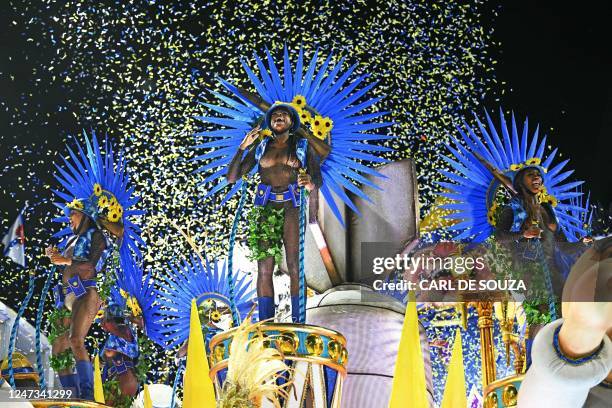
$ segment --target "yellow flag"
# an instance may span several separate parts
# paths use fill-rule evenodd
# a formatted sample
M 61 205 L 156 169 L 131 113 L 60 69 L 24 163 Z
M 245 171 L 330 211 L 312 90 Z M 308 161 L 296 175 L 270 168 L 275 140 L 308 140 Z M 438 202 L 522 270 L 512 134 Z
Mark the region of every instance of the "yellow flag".
M 466 407 L 467 403 L 466 392 L 466 387 L 464 373 L 464 368 L 461 331 L 457 329 L 456 335 L 448 371 L 446 383 L 441 408 L 445 408 Z
M 416 302 L 412 293 L 410 293 L 410 298 L 407 305 L 395 367 L 392 391 L 389 406 L 389 408 L 425 408 L 429 407 L 429 402 L 427 396 L 423 356 L 420 343 L 420 338 L 418 326 L 418 317 L 416 307 Z
M 149 390 L 148 386 L 149 385 L 145 383 L 144 386 L 144 408 L 152 408 L 153 406 L 152 401 Z
M 99 356 L 96 352 L 94 359 L 94 398 L 95 402 L 105 404 L 105 399 L 103 389 L 101 374 Z
M 186 368 L 184 376 L 184 393 L 183 408 L 212 408 L 216 407 L 216 402 L 213 384 L 209 376 L 209 368 L 205 350 L 205 345 L 201 325 L 198 314 L 195 299 L 193 299 L 191 304 L 190 329 Z

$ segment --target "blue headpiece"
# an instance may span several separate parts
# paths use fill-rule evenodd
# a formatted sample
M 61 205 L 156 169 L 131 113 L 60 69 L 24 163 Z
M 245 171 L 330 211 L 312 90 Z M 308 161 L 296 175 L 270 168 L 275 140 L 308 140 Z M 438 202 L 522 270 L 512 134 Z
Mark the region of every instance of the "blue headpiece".
M 140 235 L 140 228 L 132 221 L 134 216 L 143 215 L 143 211 L 131 209 L 140 199 L 134 195 L 134 188 L 129 186 L 129 178 L 127 170 L 127 163 L 122 153 L 115 156 L 112 144 L 105 138 L 104 145 L 104 155 L 94 132 L 91 141 L 84 131 L 85 149 L 76 141 L 76 152 L 68 146 L 69 159 L 62 158 L 63 165 L 54 164 L 58 172 L 55 177 L 65 191 L 53 190 L 55 194 L 67 202 L 65 205 L 55 204 L 64 211 L 64 216 L 54 219 L 55 222 L 66 223 L 71 210 L 81 211 L 96 222 L 105 221 L 122 224 L 124 230 L 120 251 L 122 258 L 129 257 L 132 250 L 139 258 L 141 254 L 137 244 L 145 245 Z M 66 227 L 54 235 L 54 237 L 63 237 L 72 233 L 70 227 Z
M 360 87 L 369 75 L 365 74 L 349 80 L 357 65 L 352 66 L 342 73 L 343 58 L 330 68 L 331 54 L 320 64 L 318 49 L 307 67 L 304 66 L 304 52 L 301 47 L 293 70 L 286 46 L 284 50 L 282 77 L 269 53 L 266 49 L 267 66 L 258 56 L 254 56 L 259 76 L 254 73 L 243 59 L 242 65 L 262 103 L 255 103 L 239 89 L 225 80 L 219 79 L 221 85 L 229 91 L 230 95 L 211 91 L 224 105 L 202 104 L 221 116 L 197 117 L 202 121 L 224 127 L 216 130 L 197 133 L 196 137 L 204 138 L 205 142 L 195 147 L 213 149 L 195 159 L 208 161 L 197 172 L 215 171 L 203 180 L 201 184 L 219 181 L 205 196 L 210 197 L 230 184 L 225 178 L 226 168 L 247 132 L 260 122 L 266 111 L 262 106 L 272 106 L 276 103 L 290 104 L 298 114 L 302 125 L 332 148 L 321 167 L 323 181 L 321 192 L 338 220 L 344 225 L 342 216 L 332 196 L 332 192 L 354 211 L 360 213 L 344 189 L 367 201 L 372 201 L 359 189 L 357 182 L 380 190 L 372 181 L 365 178 L 363 174 L 379 177 L 385 177 L 361 162 L 384 163 L 388 161 L 376 155 L 379 152 L 388 152 L 392 149 L 367 143 L 393 138 L 386 134 L 371 134 L 365 132 L 388 127 L 392 122 L 372 122 L 389 112 L 364 113 L 364 111 L 382 99 L 382 97 L 368 97 L 368 92 L 374 87 L 375 83 Z M 239 179 L 222 200 L 223 204 L 238 191 L 244 181 Z M 270 131 L 266 128 L 261 134 L 265 136 Z
M 115 275 L 115 284 L 111 289 L 110 297 L 107 308 L 111 308 L 110 312 L 117 313 L 128 313 L 134 316 L 142 316 L 144 324 L 144 331 L 149 338 L 158 344 L 163 346 L 162 326 L 158 323 L 161 317 L 159 304 L 156 301 L 156 291 L 154 285 L 154 281 L 150 274 L 144 275 L 142 271 L 135 262 L 128 260 L 121 260 L 121 267 L 114 271 Z
M 485 112 L 488 128 L 474 114 L 476 124 L 482 136 L 477 135 L 474 129 L 464 121 L 466 132 L 458 127 L 462 142 L 452 137 L 455 147 L 447 146 L 452 155 L 442 157 L 456 171 L 454 173 L 443 170 L 438 171 L 451 180 L 451 183 L 439 182 L 441 186 L 449 191 L 440 194 L 456 202 L 442 206 L 456 212 L 446 217 L 461 221 L 448 228 L 459 233 L 453 238 L 468 240 L 477 243 L 484 241 L 493 233 L 495 221 L 495 213 L 498 209 L 495 196 L 501 181 L 477 158 L 478 154 L 498 170 L 502 176 L 513 182 L 519 171 L 528 167 L 536 167 L 542 175 L 544 186 L 537 199 L 542 203 L 549 203 L 554 210 L 560 226 L 570 240 L 575 234 L 584 235 L 582 224 L 571 211 L 582 211 L 574 205 L 571 200 L 583 194 L 574 190 L 582 181 L 564 182 L 574 171 L 562 171 L 569 160 L 565 160 L 551 168 L 557 149 L 553 150 L 549 156 L 545 155 L 546 135 L 539 141 L 537 128 L 531 137 L 528 133 L 528 123 L 527 118 L 521 131 L 518 128 L 513 114 L 511 128 L 509 132 L 504 115 L 500 108 L 500 129 L 496 129 L 488 113 Z
M 203 264 L 198 257 L 192 256 L 190 260 L 183 260 L 181 264 L 169 264 L 170 270 L 159 279 L 158 301 L 162 308 L 159 312 L 163 317 L 159 322 L 159 339 L 163 339 L 163 346 L 169 349 L 184 342 L 189 337 L 191 302 L 195 297 L 198 308 L 207 301 L 214 300 L 226 305 L 229 313 L 230 293 L 226 275 L 227 270 L 225 261 L 221 264 L 215 260 Z M 249 281 L 244 274 L 241 278 L 236 279 L 234 296 L 236 307 L 241 318 L 245 318 L 252 306 L 255 293 L 249 286 Z M 234 277 L 239 275 L 235 272 Z

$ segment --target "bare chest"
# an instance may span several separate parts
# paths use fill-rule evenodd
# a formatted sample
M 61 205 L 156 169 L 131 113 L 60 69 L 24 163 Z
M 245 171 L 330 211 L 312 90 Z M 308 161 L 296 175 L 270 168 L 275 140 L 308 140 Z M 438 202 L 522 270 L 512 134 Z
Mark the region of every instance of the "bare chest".
M 290 155 L 288 146 L 279 147 L 272 145 L 268 145 L 263 155 L 260 160 L 259 164 L 261 168 L 270 168 L 278 166 L 287 166 L 293 168 L 299 168 L 300 166 L 299 160 L 294 155 Z

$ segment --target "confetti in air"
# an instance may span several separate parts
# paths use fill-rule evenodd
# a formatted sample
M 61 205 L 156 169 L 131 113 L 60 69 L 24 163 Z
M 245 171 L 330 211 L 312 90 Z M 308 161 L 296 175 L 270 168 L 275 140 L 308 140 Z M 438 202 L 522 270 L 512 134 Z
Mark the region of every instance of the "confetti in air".
M 8 32 L 22 47 L 12 47 L 0 79 L 3 88 L 19 94 L 10 99 L 0 99 L 0 108 L 9 126 L 0 139 L 4 148 L 1 191 L 3 216 L 2 227 L 6 228 L 27 197 L 33 207 L 28 214 L 27 230 L 30 265 L 41 273 L 48 270 L 48 261 L 41 256 L 54 228 L 49 220 L 56 215 L 50 190 L 54 183 L 49 164 L 65 153 L 64 142 L 84 129 L 108 135 L 126 150 L 132 179 L 142 199 L 138 207 L 147 211 L 141 223 L 148 250 L 144 255 L 146 269 L 154 274 L 171 260 L 192 250 L 168 220 L 188 228 L 193 240 L 212 256 L 224 256 L 229 228 L 228 221 L 235 211 L 235 200 L 220 208 L 219 201 L 198 199 L 211 185 L 198 185 L 206 175 L 191 174 L 196 168 L 193 134 L 203 128 L 193 117 L 207 112 L 199 102 L 210 100 L 209 90 L 218 90 L 216 74 L 244 87 L 250 84 L 240 64 L 240 57 L 249 58 L 267 48 L 279 60 L 285 43 L 294 61 L 301 45 L 309 58 L 318 47 L 323 55 L 346 57 L 347 61 L 372 74 L 371 82 L 378 81 L 374 96 L 387 95 L 374 109 L 387 112 L 396 124 L 387 131 L 397 137 L 385 143 L 398 151 L 387 159 L 414 158 L 419 173 L 420 201 L 426 207 L 433 202 L 437 190 L 435 169 L 445 166 L 438 154 L 465 113 L 479 108 L 484 96 L 496 93 L 490 22 L 482 14 L 496 14 L 481 1 L 454 3 L 440 0 L 427 2 L 391 1 L 375 5 L 361 1 L 284 2 L 276 1 L 180 1 L 114 2 L 111 6 L 95 1 L 67 1 L 63 2 L 43 1 L 10 6 Z M 26 276 L 3 259 L 0 300 L 12 306 L 25 292 Z

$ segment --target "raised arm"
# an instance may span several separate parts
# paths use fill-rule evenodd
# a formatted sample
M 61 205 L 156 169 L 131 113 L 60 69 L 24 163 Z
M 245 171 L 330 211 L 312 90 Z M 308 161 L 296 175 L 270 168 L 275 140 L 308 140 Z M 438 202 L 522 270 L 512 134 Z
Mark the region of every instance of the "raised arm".
M 242 161 L 242 158 L 245 150 L 252 146 L 256 139 L 258 139 L 260 127 L 257 126 L 247 133 L 240 145 L 238 150 L 229 165 L 226 177 L 229 183 L 235 183 L 239 179 L 250 171 L 255 165 L 255 160 L 256 148 L 251 148 Z
M 234 183 L 250 171 L 255 165 L 255 159 L 256 147 L 251 148 L 243 159 L 244 150 L 239 148 L 229 165 L 226 177 L 229 183 Z

